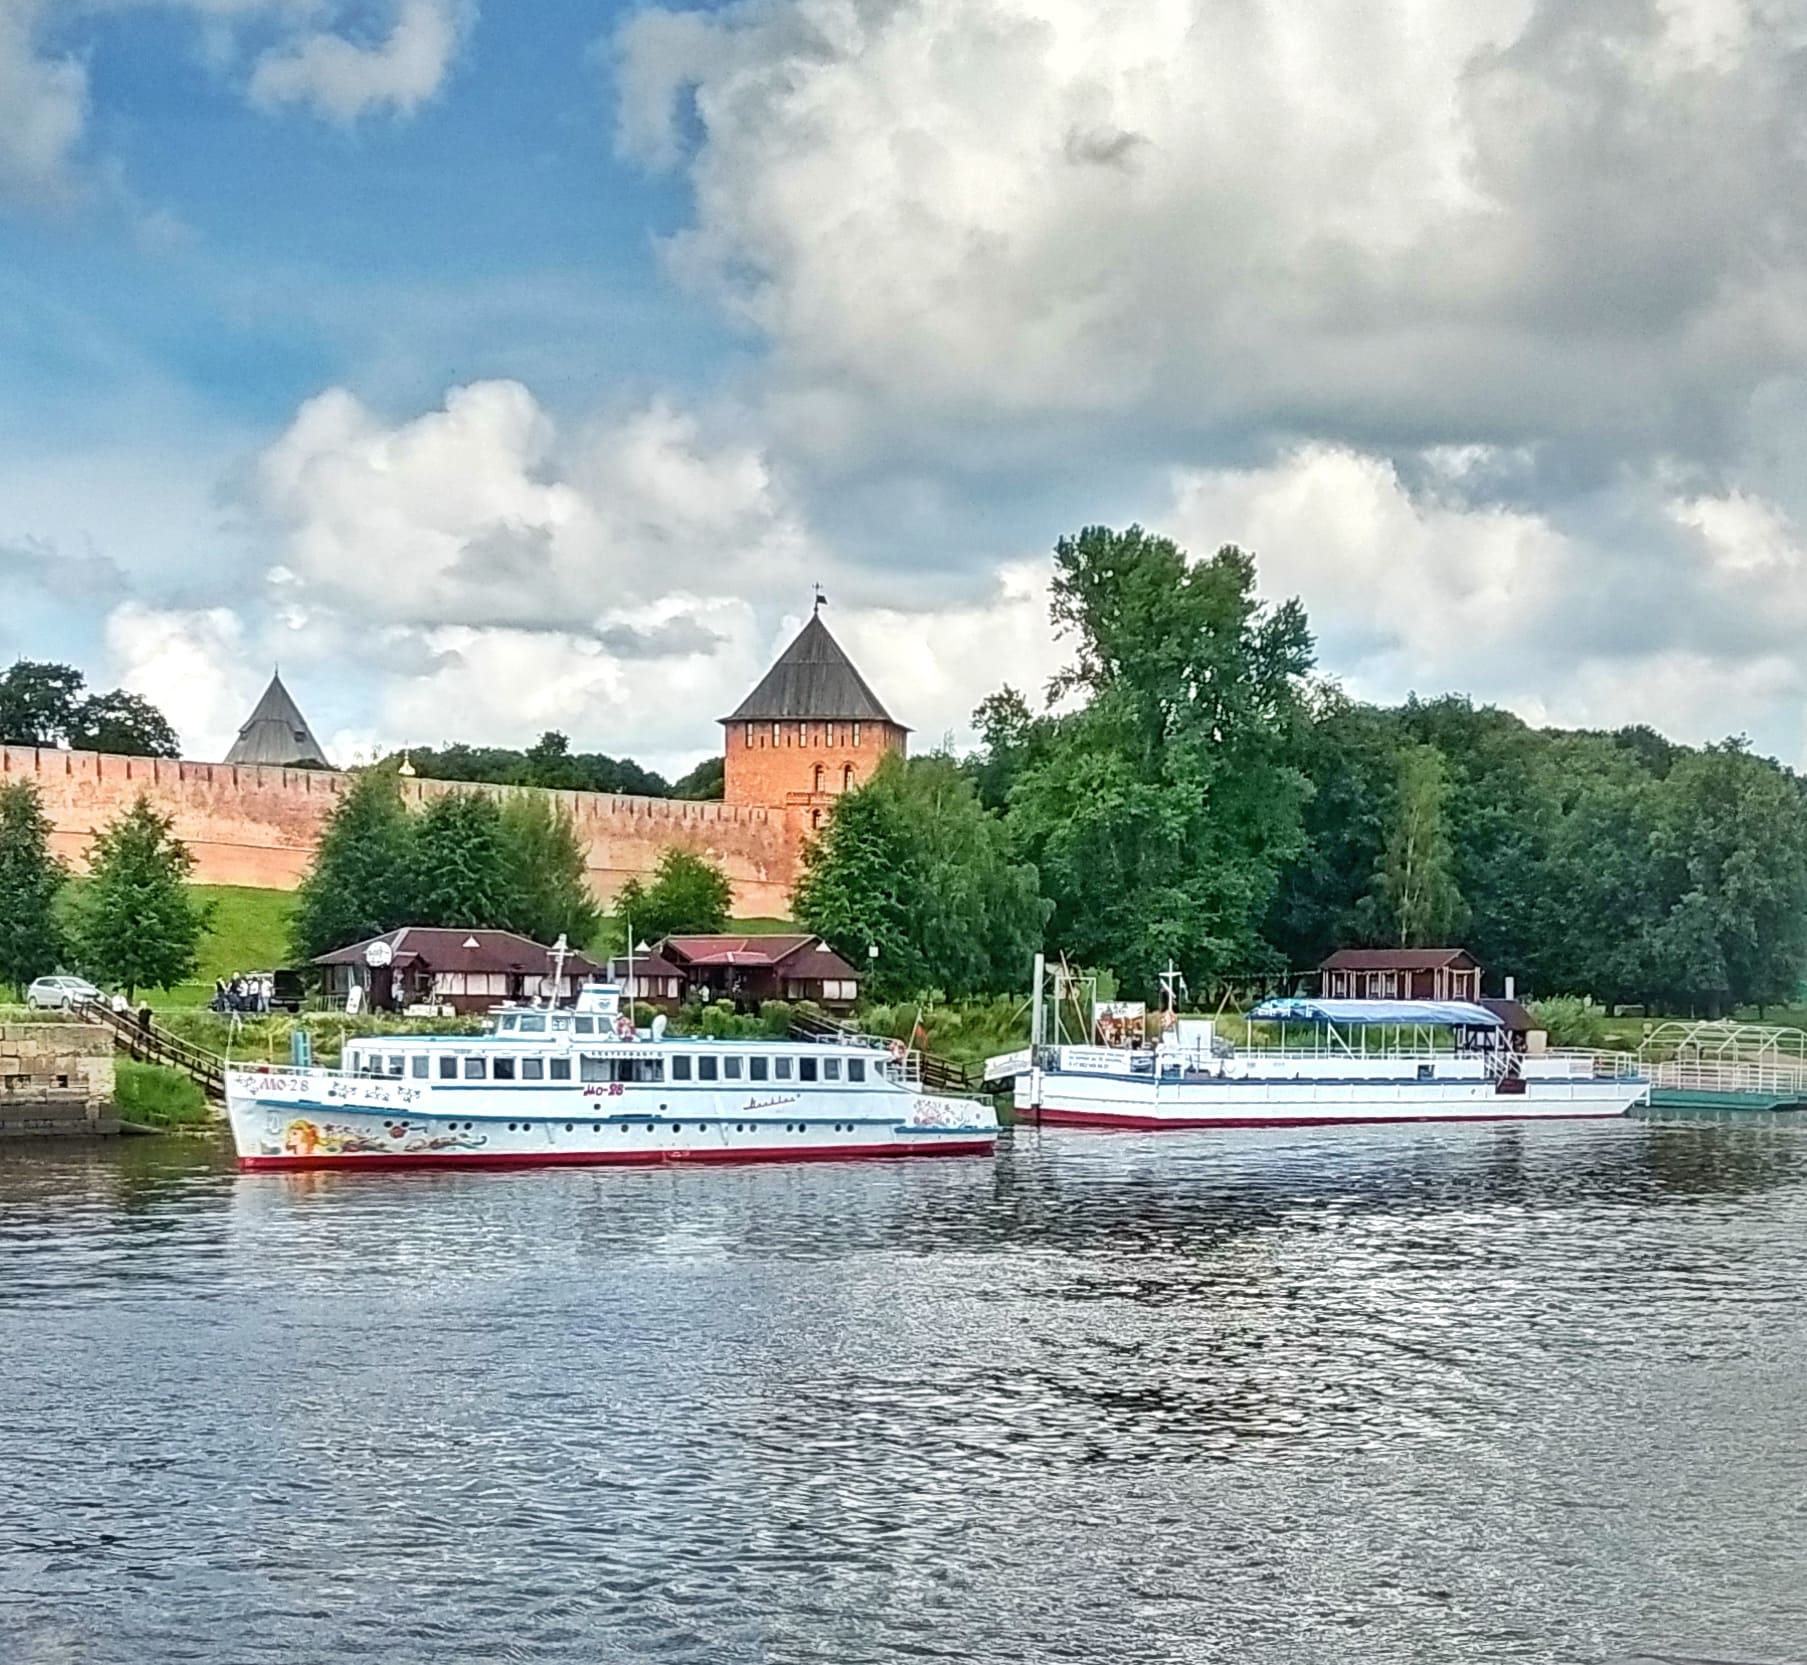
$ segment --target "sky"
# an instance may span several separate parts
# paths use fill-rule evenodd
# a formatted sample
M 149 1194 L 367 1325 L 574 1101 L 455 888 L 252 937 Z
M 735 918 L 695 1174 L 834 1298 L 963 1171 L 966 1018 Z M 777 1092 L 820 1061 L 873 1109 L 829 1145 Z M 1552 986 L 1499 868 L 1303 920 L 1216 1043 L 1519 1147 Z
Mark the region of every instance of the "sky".
M 60 659 L 159 703 L 194 757 L 220 757 L 276 664 L 337 761 L 446 740 L 525 745 L 544 729 L 675 774 L 720 747 L 717 727 L 826 590 L 829 623 L 918 744 L 966 739 L 973 705 L 1006 680 L 1036 696 L 1065 656 L 1046 614 L 1051 545 L 1086 524 L 1142 522 L 1203 556 L 1227 541 L 1254 550 L 1264 595 L 1304 601 L 1324 671 L 1362 699 L 1457 691 L 1549 724 L 1650 724 L 1689 742 L 1738 734 L 1796 766 L 1807 750 L 1807 0 L 734 0 L 727 4 L 463 0 L 0 0 L 0 656 Z

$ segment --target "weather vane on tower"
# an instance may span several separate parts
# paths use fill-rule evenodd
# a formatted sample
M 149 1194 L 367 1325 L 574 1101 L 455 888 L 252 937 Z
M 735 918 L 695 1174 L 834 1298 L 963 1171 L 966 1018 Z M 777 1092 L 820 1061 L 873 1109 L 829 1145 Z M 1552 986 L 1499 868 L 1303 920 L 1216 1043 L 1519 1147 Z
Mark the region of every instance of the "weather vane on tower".
M 823 606 L 827 604 L 828 599 L 823 588 L 819 582 L 813 586 L 814 598 L 812 616 L 818 615 Z

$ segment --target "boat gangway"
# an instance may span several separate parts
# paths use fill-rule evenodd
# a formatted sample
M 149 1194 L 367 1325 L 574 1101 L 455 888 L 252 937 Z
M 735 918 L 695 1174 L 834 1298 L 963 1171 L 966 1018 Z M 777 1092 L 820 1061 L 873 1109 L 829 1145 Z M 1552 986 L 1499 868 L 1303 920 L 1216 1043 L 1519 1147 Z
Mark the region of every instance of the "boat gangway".
M 1651 1108 L 1785 1110 L 1807 1107 L 1807 1030 L 1723 1020 L 1673 1020 L 1653 1027 L 1638 1050 L 1639 1065 L 1652 1083 Z

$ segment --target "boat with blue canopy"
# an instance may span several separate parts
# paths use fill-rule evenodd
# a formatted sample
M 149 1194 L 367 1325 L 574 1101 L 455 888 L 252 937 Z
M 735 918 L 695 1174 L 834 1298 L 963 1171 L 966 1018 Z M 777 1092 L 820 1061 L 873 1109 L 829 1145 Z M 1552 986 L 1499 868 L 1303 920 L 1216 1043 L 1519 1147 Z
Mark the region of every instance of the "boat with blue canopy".
M 1525 1120 L 1620 1116 L 1647 1097 L 1649 1084 L 1630 1058 L 1516 1046 L 1500 1017 L 1477 1002 L 1437 1000 L 1377 1000 L 1286 997 L 1263 1000 L 1246 1013 L 1251 1043 L 1232 1045 L 1213 1020 L 1180 1018 L 1171 1008 L 1160 1016 L 1155 1044 L 1142 1046 L 1036 1045 L 1013 1071 L 1018 1115 L 1044 1123 L 1133 1129 L 1266 1127 L 1402 1122 Z

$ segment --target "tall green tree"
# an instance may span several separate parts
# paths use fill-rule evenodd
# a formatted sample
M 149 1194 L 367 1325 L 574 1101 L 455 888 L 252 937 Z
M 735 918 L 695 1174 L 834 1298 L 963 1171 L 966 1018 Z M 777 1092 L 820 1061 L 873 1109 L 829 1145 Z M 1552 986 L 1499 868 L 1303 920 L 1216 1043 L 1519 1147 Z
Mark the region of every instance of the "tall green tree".
M 1291 753 L 1312 646 L 1303 612 L 1295 601 L 1268 608 L 1255 599 L 1253 559 L 1232 546 L 1196 563 L 1171 541 L 1132 527 L 1122 533 L 1094 526 L 1056 546 L 1052 609 L 1056 625 L 1075 642 L 1075 661 L 1052 685 L 1053 696 L 1081 695 L 1080 709 L 1050 720 L 1038 736 L 1045 750 L 1011 786 L 1009 822 L 1018 845 L 1054 905 L 1048 940 L 1084 963 L 1112 968 L 1130 987 L 1149 990 L 1170 957 L 1198 988 L 1220 974 L 1271 966 L 1277 958 L 1260 935 L 1283 865 L 1302 848 L 1301 811 L 1310 789 Z
M 875 995 L 896 996 L 936 989 L 954 997 L 1024 987 L 1047 914 L 1033 867 L 1015 859 L 1003 823 L 984 809 L 974 783 L 950 757 L 936 753 L 906 760 L 894 754 L 886 757 L 864 787 L 837 800 L 823 833 L 808 849 L 792 905 L 798 921 L 866 970 L 868 987 Z
M 573 947 L 583 948 L 594 940 L 602 917 L 589 889 L 586 853 L 571 816 L 547 793 L 522 791 L 514 794 L 502 805 L 502 833 L 513 887 L 509 915 L 509 927 L 547 945 L 563 934 Z
M 620 931 L 631 931 L 634 940 L 652 941 L 673 934 L 715 934 L 726 929 L 732 906 L 732 887 L 721 867 L 706 857 L 673 846 L 663 853 L 649 885 L 631 878 L 615 896 L 614 912 Z
M 57 969 L 63 947 L 54 905 L 66 874 L 48 846 L 51 827 L 34 784 L 27 779 L 0 785 L 0 981 L 10 982 L 21 999 L 28 983 Z
M 494 795 L 474 792 L 448 792 L 433 799 L 419 816 L 413 837 L 410 892 L 412 922 L 429 926 L 483 928 L 506 927 L 516 892 L 501 808 Z
M 1455 876 L 1455 853 L 1450 834 L 1448 810 L 1450 787 L 1448 767 L 1436 746 L 1418 744 L 1405 747 L 1397 755 L 1397 787 L 1391 820 L 1376 871 L 1376 893 L 1385 910 L 1385 935 L 1401 945 L 1447 944 L 1466 921 L 1466 908 Z
M 671 795 L 676 798 L 700 801 L 718 801 L 723 798 L 725 789 L 725 760 L 720 754 L 705 759 L 672 784 Z
M 70 937 L 77 961 L 95 981 L 122 989 L 130 1000 L 143 987 L 167 988 L 192 976 L 197 966 L 199 941 L 207 923 L 207 911 L 196 903 L 187 884 L 194 860 L 187 846 L 173 835 L 172 817 L 159 813 L 144 795 L 94 837 L 88 855 L 90 875 L 78 893 Z
M 1311 689 L 1305 718 L 1297 727 L 1293 757 L 1311 784 L 1302 819 L 1303 845 L 1283 867 L 1264 935 L 1288 967 L 1312 968 L 1332 951 L 1373 935 L 1373 879 L 1387 831 L 1389 803 L 1395 792 L 1401 739 L 1393 714 L 1349 700 L 1337 686 L 1326 684 Z
M 357 773 L 326 822 L 312 865 L 298 892 L 291 930 L 296 957 L 306 960 L 413 922 L 414 825 L 403 801 L 395 771 L 380 767 Z
M 73 748 L 136 756 L 175 757 L 180 754 L 176 732 L 156 706 L 137 695 L 121 690 L 86 697 L 73 710 L 67 734 L 68 744 Z
M 65 741 L 84 691 L 84 677 L 73 667 L 54 663 L 18 660 L 0 674 L 0 743 L 44 747 L 57 746 Z
M 129 755 L 173 757 L 179 755 L 177 735 L 163 714 L 147 700 L 123 690 L 87 695 L 83 675 L 73 667 L 55 663 L 20 660 L 0 673 L 0 743 L 106 751 Z

